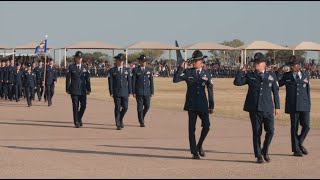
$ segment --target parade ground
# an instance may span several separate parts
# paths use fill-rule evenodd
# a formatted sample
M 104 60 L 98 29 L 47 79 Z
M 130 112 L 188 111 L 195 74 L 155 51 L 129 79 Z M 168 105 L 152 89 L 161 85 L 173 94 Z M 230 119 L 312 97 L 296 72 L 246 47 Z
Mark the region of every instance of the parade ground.
M 58 79 L 52 107 L 48 107 L 46 103 L 35 101 L 30 109 L 24 99 L 19 103 L 0 100 L 0 178 L 287 178 L 320 178 L 320 121 L 320 80 L 311 80 L 311 98 L 312 102 L 311 125 L 312 129 L 305 142 L 310 154 L 301 158 L 292 156 L 290 136 L 289 115 L 284 114 L 285 89 L 281 88 L 280 92 L 281 100 L 281 111 L 280 116 L 276 117 L 275 134 L 270 150 L 271 163 L 257 164 L 253 154 L 251 125 L 246 112 L 242 111 L 247 88 L 246 86 L 238 87 L 232 86 L 233 79 L 214 79 L 215 112 L 211 117 L 211 130 L 205 142 L 204 147 L 207 156 L 199 160 L 192 160 L 189 148 L 187 125 L 187 113 L 183 109 L 186 87 L 185 83 L 173 84 L 171 78 L 155 78 L 155 95 L 151 101 L 152 106 L 146 117 L 146 128 L 140 128 L 137 118 L 135 98 L 130 97 L 129 110 L 124 120 L 125 126 L 123 130 L 117 131 L 115 126 L 113 110 L 113 101 L 109 94 L 106 78 L 92 79 L 92 93 L 88 98 L 87 110 L 83 118 L 84 127 L 76 130 L 73 124 L 71 98 L 65 92 L 65 79 Z M 201 124 L 198 120 L 197 129 L 198 138 L 200 132 Z

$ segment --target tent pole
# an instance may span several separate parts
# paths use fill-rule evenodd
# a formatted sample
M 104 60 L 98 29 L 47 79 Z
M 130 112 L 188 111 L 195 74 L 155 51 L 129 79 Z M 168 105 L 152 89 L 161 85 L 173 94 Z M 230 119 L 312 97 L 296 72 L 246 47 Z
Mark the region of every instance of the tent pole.
M 64 65 L 66 69 L 67 67 L 67 49 L 65 47 L 65 54 Z
M 61 68 L 61 49 L 59 49 L 59 68 Z
M 171 50 L 169 50 L 169 66 L 171 70 Z
M 114 48 L 112 51 L 113 55 L 113 58 L 115 56 L 114 52 Z
M 244 52 L 244 59 L 245 57 L 244 61 L 246 65 L 247 63 L 247 53 L 246 48 Z
M 12 56 L 12 60 L 16 59 L 15 58 L 15 49 L 14 48 L 12 49 L 13 53 Z
M 187 61 L 187 49 L 185 49 L 185 61 Z
M 128 67 L 128 49 L 125 50 L 126 54 L 126 67 Z
M 6 55 L 6 49 L 4 49 L 3 53 L 3 57 L 7 56 Z
M 295 51 L 293 49 L 293 55 L 295 55 Z

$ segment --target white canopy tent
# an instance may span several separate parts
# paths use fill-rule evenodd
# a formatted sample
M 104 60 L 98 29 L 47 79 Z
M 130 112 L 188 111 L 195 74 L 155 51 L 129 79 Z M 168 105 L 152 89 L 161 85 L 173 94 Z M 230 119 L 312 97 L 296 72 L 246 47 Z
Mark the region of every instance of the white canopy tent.
M 221 44 L 210 42 L 199 42 L 184 46 L 181 48 L 184 49 L 185 55 L 185 59 L 187 59 L 187 50 L 223 50 L 224 52 L 228 50 L 238 50 L 238 48 L 234 48 L 229 46 L 226 46 Z
M 112 50 L 113 52 L 113 57 L 114 55 L 114 50 L 118 50 L 123 49 L 119 46 L 107 43 L 100 41 L 82 41 L 77 43 L 64 47 L 66 48 L 62 48 L 65 50 L 65 68 L 67 65 L 67 50 L 70 49 L 80 49 L 78 50 L 85 49 L 99 49 Z
M 281 46 L 281 45 L 276 44 L 266 41 L 256 41 L 249 43 L 239 47 L 237 48 L 242 50 L 241 53 L 241 65 L 245 64 L 247 63 L 246 58 L 247 54 L 247 50 L 290 50 L 289 48 Z

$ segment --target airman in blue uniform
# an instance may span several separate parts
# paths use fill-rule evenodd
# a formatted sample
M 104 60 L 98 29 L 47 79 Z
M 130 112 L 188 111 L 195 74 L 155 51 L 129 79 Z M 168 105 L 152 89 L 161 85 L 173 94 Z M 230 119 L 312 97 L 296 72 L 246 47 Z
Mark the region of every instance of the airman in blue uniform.
M 24 85 L 26 93 L 27 100 L 28 106 L 29 107 L 33 106 L 32 105 L 32 100 L 35 89 L 36 83 L 36 76 L 34 72 L 32 71 L 32 67 L 31 63 L 28 63 L 27 66 L 28 68 L 26 72 L 25 70 L 23 77 L 24 77 L 23 82 L 24 80 Z
M 191 59 L 194 67 L 189 69 L 183 69 L 184 63 L 178 67 L 174 75 L 173 83 L 177 83 L 183 81 L 187 82 L 187 87 L 186 100 L 184 108 L 185 111 L 188 111 L 189 121 L 189 134 L 190 150 L 193 156 L 192 159 L 200 159 L 200 156 L 204 157 L 205 153 L 202 147 L 204 141 L 210 129 L 210 121 L 209 114 L 213 113 L 214 106 L 213 85 L 212 73 L 210 71 L 203 68 L 203 63 L 206 56 L 203 56 L 202 51 L 196 50 L 193 54 Z M 196 122 L 198 115 L 202 122 L 202 130 L 200 138 L 198 144 L 196 144 L 195 132 L 196 128 Z M 207 86 L 208 94 L 208 99 L 205 91 Z
M 19 63 L 17 63 L 16 66 L 16 71 L 14 73 L 14 86 L 16 102 L 19 102 L 22 94 L 23 79 L 23 75 L 24 75 L 20 68 L 21 68 L 21 64 Z
M 2 100 L 4 97 L 4 77 L 5 69 L 6 63 L 5 65 L 5 60 L 1 60 L 0 75 L 0 96 Z
M 51 106 L 52 104 L 52 99 L 54 94 L 55 84 L 56 82 L 57 84 L 57 78 L 58 78 L 57 74 L 58 70 L 57 69 L 54 65 L 53 59 L 51 58 L 48 59 L 49 65 L 46 66 L 46 72 L 45 81 L 44 78 L 44 73 L 42 76 L 42 81 L 44 82 L 46 94 L 47 96 L 48 106 Z
M 299 59 L 294 56 L 290 58 L 289 64 L 291 67 L 292 71 L 282 74 L 280 72 L 279 83 L 280 87 L 286 86 L 286 94 L 285 113 L 290 114 L 291 124 L 291 133 L 292 151 L 294 156 L 302 157 L 303 155 L 307 155 L 308 153 L 307 149 L 303 145 L 304 140 L 307 136 L 310 129 L 310 112 L 311 108 L 310 87 L 310 73 L 301 71 L 301 65 L 303 62 L 303 60 Z M 298 135 L 299 123 L 302 127 L 300 135 Z
M 126 59 L 125 55 L 121 53 L 114 57 L 116 61 L 116 66 L 115 66 L 109 70 L 108 79 L 109 90 L 110 96 L 112 96 L 114 100 L 115 108 L 114 107 L 115 120 L 117 128 L 117 130 L 121 130 L 124 126 L 123 119 L 128 109 L 128 99 L 130 94 L 132 94 L 132 73 L 130 69 L 125 67 L 124 67 L 123 63 Z
M 40 59 L 39 61 L 39 65 L 34 70 L 36 74 L 37 86 L 36 85 L 38 100 L 41 101 L 42 99 L 42 98 L 44 90 L 44 85 L 42 81 L 43 80 L 44 68 L 43 63 Z
M 66 81 L 66 92 L 71 95 L 72 102 L 73 108 L 73 116 L 75 128 L 79 128 L 83 126 L 83 124 L 82 119 L 86 109 L 87 101 L 87 97 L 91 92 L 90 73 L 88 68 L 86 65 L 82 64 L 82 53 L 81 51 L 77 51 L 74 58 L 75 58 L 75 63 L 70 65 L 68 68 L 67 72 Z
M 274 114 L 277 115 L 279 114 L 280 105 L 279 94 L 279 85 L 275 73 L 270 71 L 266 71 L 266 64 L 268 60 L 262 53 L 256 53 L 253 60 L 255 64 L 255 71 L 250 71 L 246 73 L 246 69 L 244 68 L 238 72 L 234 81 L 234 85 L 238 86 L 242 86 L 248 84 L 249 87 L 244 107 L 244 111 L 250 112 L 249 113 L 252 125 L 253 135 L 253 143 L 255 155 L 257 159 L 257 163 L 263 163 L 263 158 L 268 162 L 270 162 L 269 151 L 269 147 L 271 143 L 274 133 Z M 265 141 L 261 150 L 261 138 L 263 125 L 266 132 Z M 272 100 L 272 93 L 273 95 L 274 103 Z
M 138 120 L 139 118 L 140 127 L 145 127 L 145 117 L 150 107 L 150 104 L 151 98 L 154 94 L 154 90 L 153 73 L 152 69 L 147 67 L 147 63 L 148 59 L 145 55 L 141 55 L 138 59 L 140 64 L 139 66 L 134 68 L 132 72 L 133 74 L 132 82 L 132 86 L 133 96 L 136 98 L 137 104 Z

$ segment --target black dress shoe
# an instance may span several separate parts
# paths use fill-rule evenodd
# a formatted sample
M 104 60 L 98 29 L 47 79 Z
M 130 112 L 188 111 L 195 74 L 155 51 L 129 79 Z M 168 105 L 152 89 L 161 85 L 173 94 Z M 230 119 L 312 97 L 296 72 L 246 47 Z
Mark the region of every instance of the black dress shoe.
M 206 155 L 202 147 L 198 147 L 198 151 L 200 156 L 203 157 L 207 156 Z
M 145 127 L 145 124 L 140 124 L 140 127 Z
M 270 162 L 271 160 L 268 153 L 263 150 L 262 149 L 262 154 L 264 159 L 266 162 Z
M 121 127 L 119 126 L 117 126 L 117 130 L 121 130 Z
M 257 163 L 259 164 L 263 164 L 263 159 L 261 155 L 257 157 Z
M 28 107 L 31 107 L 30 103 L 29 105 L 28 103 Z
M 75 128 L 80 128 L 80 126 L 81 125 L 77 124 L 76 123 Z
M 293 156 L 299 157 L 303 157 L 303 156 L 302 152 L 294 152 Z
M 83 124 L 81 120 L 79 124 L 81 128 L 82 126 L 83 128 Z
M 121 128 L 124 128 L 124 124 L 122 122 L 121 124 Z
M 304 146 L 300 146 L 300 151 L 301 149 L 302 154 L 307 155 L 308 155 L 308 151 L 307 150 Z
M 201 159 L 199 155 L 197 154 L 193 154 L 192 159 L 199 160 Z

